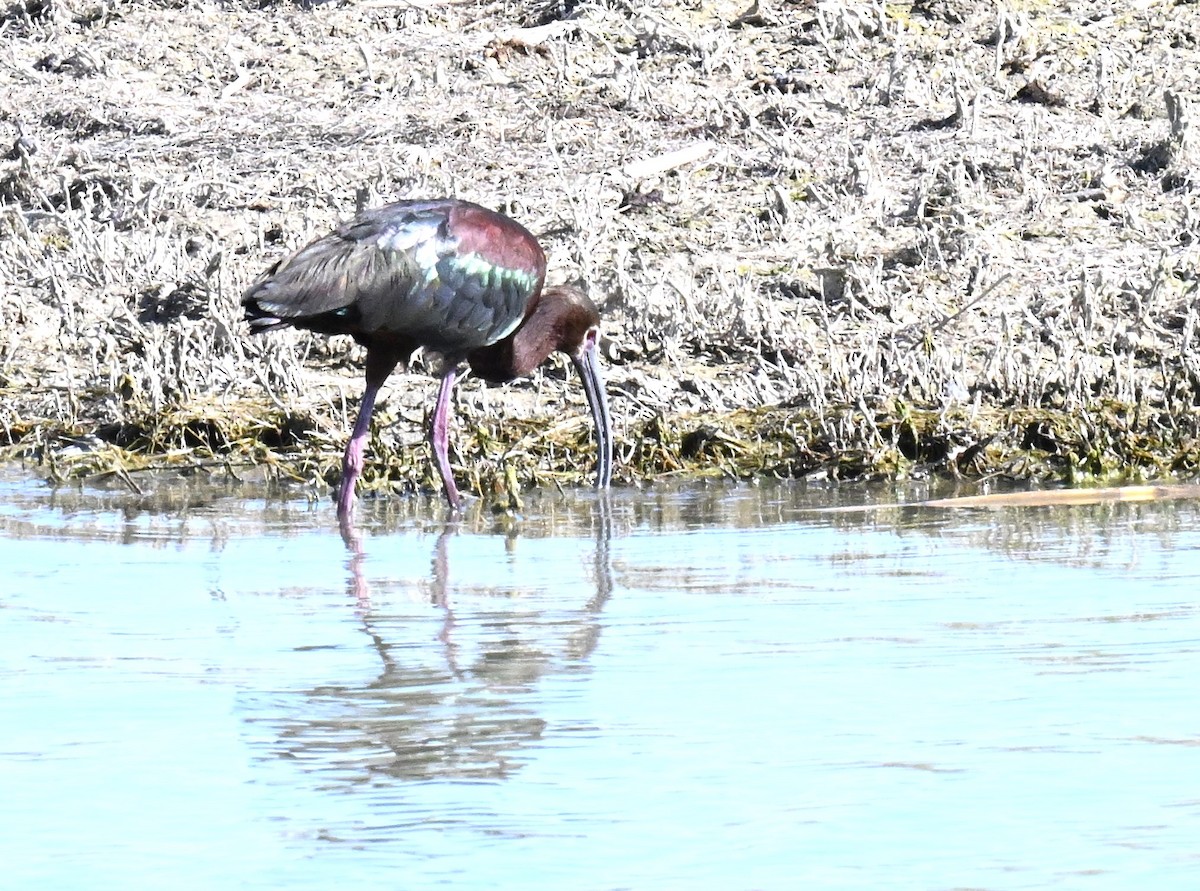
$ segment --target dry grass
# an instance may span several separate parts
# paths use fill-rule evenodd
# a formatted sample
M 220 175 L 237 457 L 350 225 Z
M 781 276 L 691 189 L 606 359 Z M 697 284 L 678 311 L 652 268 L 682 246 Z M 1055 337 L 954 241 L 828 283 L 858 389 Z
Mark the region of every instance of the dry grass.
M 298 333 L 247 339 L 236 297 L 258 270 L 366 204 L 450 193 L 507 211 L 544 237 L 555 280 L 582 280 L 603 307 L 623 479 L 682 472 L 851 476 L 919 473 L 1130 476 L 1195 473 L 1200 397 L 1197 297 L 1200 278 L 1200 8 L 1194 2 L 1074 3 L 920 0 L 910 6 L 847 2 L 493 2 L 379 0 L 320 6 L 18 0 L 0 14 L 0 440 L 54 473 L 128 473 L 156 466 L 257 467 L 319 487 L 334 475 L 361 387 L 357 346 Z M 592 461 L 582 394 L 562 365 L 529 382 L 496 391 L 468 381 L 460 392 L 456 443 L 462 479 L 477 492 L 576 479 Z M 428 483 L 422 427 L 433 384 L 417 373 L 394 378 L 381 409 L 366 481 L 407 488 Z

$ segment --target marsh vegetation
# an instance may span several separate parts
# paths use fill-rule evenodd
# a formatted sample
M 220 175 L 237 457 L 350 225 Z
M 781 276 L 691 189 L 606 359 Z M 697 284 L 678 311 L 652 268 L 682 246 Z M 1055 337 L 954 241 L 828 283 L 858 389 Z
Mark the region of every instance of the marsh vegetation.
M 582 284 L 602 308 L 620 481 L 696 473 L 853 478 L 923 474 L 1071 479 L 1193 476 L 1200 463 L 1200 133 L 1200 7 L 1192 2 L 758 2 L 449 2 L 389 0 L 317 4 L 127 0 L 15 0 L 0 11 L 0 437 L 9 457 L 37 464 L 48 476 L 119 474 L 136 487 L 138 470 L 174 467 L 309 481 L 322 497 L 337 468 L 362 385 L 359 346 L 300 332 L 250 339 L 239 317 L 238 295 L 263 267 L 365 207 L 401 198 L 452 194 L 508 212 L 541 237 L 551 260 L 550 280 Z M 588 475 L 592 454 L 587 409 L 566 364 L 550 365 L 533 379 L 497 390 L 468 379 L 458 391 L 455 469 L 468 488 L 492 496 Z M 423 432 L 434 389 L 421 359 L 383 393 L 364 482 L 401 491 L 431 485 Z

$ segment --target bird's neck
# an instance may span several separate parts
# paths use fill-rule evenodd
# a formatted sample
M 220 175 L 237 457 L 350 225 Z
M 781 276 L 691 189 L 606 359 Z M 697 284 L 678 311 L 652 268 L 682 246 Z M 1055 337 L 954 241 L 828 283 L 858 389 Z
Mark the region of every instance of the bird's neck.
M 528 375 L 544 362 L 553 351 L 561 351 L 576 355 L 582 347 L 588 330 L 599 323 L 599 315 L 591 301 L 579 290 L 564 286 L 552 286 L 544 289 L 535 300 L 532 309 L 517 329 L 508 337 L 494 344 L 471 352 L 468 357 L 473 372 L 483 379 L 498 383 Z
M 492 345 L 474 351 L 468 356 L 473 373 L 482 378 L 494 383 L 501 383 L 528 375 L 544 362 L 557 347 L 560 338 L 555 319 L 544 307 L 545 301 L 539 301 L 533 312 L 525 318 L 519 328 L 506 338 Z

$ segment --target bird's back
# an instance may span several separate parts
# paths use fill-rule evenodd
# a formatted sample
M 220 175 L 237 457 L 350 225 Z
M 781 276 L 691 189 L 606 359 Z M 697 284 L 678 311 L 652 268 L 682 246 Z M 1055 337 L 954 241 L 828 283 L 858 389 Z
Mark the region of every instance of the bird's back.
M 402 201 L 362 213 L 272 267 L 248 289 L 241 300 L 252 329 L 261 330 L 285 324 L 331 334 L 346 333 L 369 345 L 375 340 L 402 340 L 456 356 L 503 339 L 521 323 L 545 276 L 545 256 L 533 235 L 510 218 L 471 203 L 449 199 L 433 201 Z

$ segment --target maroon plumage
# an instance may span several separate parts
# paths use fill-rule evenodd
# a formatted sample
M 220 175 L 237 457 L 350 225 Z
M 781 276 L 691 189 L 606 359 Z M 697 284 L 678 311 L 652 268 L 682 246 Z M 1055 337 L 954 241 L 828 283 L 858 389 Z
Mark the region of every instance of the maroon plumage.
M 287 325 L 327 334 L 347 334 L 366 347 L 366 391 L 346 452 L 338 507 L 340 517 L 350 516 L 355 482 L 362 470 L 362 454 L 378 389 L 397 364 L 405 364 L 420 346 L 441 353 L 446 360 L 431 430 L 434 455 L 449 503 L 457 509 L 461 502 L 449 467 L 447 433 L 449 398 L 459 366 L 465 361 L 484 379 L 501 383 L 530 373 L 555 350 L 569 354 L 581 374 L 596 428 L 599 455 L 597 486 L 608 486 L 612 470 L 611 427 L 597 352 L 599 315 L 593 303 L 577 288 L 543 287 L 546 256 L 532 234 L 510 218 L 469 202 L 444 199 L 429 201 L 402 201 L 365 212 L 269 268 L 245 293 L 241 302 L 253 333 Z

